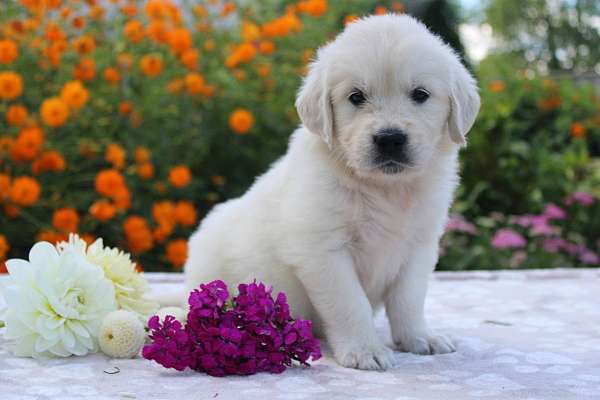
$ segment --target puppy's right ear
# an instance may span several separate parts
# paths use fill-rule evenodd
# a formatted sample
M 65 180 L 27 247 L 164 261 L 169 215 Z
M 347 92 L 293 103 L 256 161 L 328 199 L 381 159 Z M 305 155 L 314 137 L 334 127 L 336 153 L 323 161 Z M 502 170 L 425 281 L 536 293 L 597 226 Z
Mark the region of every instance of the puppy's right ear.
M 305 127 L 310 131 L 321 136 L 330 148 L 333 140 L 333 113 L 332 106 L 329 95 L 327 75 L 327 70 L 322 55 L 322 51 L 319 51 L 318 58 L 310 64 L 309 71 L 297 96 L 295 105 L 300 118 Z

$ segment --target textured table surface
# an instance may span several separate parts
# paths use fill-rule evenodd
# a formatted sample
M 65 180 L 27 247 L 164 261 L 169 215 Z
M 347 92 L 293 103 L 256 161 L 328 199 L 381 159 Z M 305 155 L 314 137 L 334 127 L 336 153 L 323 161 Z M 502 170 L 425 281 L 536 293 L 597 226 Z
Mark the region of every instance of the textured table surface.
M 42 361 L 11 357 L 4 341 L 0 338 L 0 399 L 204 399 L 404 399 L 600 399 L 600 270 L 541 270 L 524 272 L 437 273 L 431 283 L 427 312 L 432 327 L 450 335 L 457 344 L 457 353 L 437 356 L 419 356 L 398 352 L 396 367 L 385 372 L 367 372 L 341 368 L 327 355 L 310 368 L 292 368 L 280 375 L 261 374 L 248 377 L 216 378 L 196 373 L 170 371 L 143 359 L 114 360 L 99 354 L 85 357 Z M 178 284 L 180 277 L 175 275 L 148 274 L 154 291 Z M 380 333 L 389 339 L 386 316 L 381 312 L 376 320 Z

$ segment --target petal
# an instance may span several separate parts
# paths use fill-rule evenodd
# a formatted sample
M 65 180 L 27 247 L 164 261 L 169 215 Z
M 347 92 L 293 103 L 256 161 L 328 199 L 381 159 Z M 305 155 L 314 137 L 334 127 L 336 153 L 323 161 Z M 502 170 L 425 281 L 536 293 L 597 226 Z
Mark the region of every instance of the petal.
M 53 354 L 54 355 L 61 357 L 68 357 L 72 355 L 67 349 L 65 349 L 64 345 L 59 340 L 54 346 L 49 349 L 49 352 Z
M 68 320 L 66 323 L 67 329 L 70 329 L 76 336 L 89 338 L 90 334 L 89 333 L 81 323 L 75 320 Z
M 19 341 L 16 342 L 12 350 L 15 355 L 19 357 L 32 357 L 35 353 L 34 349 L 36 340 L 38 335 L 33 334 L 29 334 L 29 335 L 21 337 Z
M 67 350 L 71 351 L 71 349 L 75 344 L 75 338 L 72 332 L 67 328 L 63 325 L 60 330 L 60 336 L 63 344 Z
M 25 260 L 19 259 L 11 259 L 5 262 L 8 272 L 15 283 L 25 286 L 30 286 L 34 280 L 34 266 L 29 262 Z
M 42 336 L 37 336 L 35 343 L 35 347 L 34 348 L 35 352 L 40 353 L 47 351 L 48 349 L 52 347 L 58 342 L 58 337 L 56 341 L 51 341 L 46 339 Z
M 37 267 L 53 266 L 58 264 L 59 260 L 59 256 L 55 247 L 51 244 L 47 242 L 39 242 L 34 245 L 30 251 L 29 256 L 30 263 Z

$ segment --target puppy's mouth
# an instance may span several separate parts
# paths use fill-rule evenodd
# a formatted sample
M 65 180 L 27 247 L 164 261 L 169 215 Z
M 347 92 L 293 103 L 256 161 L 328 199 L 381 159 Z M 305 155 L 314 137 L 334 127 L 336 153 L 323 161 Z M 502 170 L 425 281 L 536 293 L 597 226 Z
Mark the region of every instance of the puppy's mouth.
M 375 167 L 375 169 L 379 170 L 387 175 L 391 175 L 400 173 L 409 167 L 405 164 L 397 161 L 392 160 L 388 160 L 383 162 L 378 163 Z

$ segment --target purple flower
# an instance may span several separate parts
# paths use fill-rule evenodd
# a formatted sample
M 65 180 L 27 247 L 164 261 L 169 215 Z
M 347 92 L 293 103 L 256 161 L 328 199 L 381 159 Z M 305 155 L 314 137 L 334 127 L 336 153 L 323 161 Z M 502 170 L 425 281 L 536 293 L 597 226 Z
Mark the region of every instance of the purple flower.
M 600 264 L 600 259 L 597 254 L 592 251 L 588 249 L 584 249 L 586 250 L 581 251 L 579 255 L 579 260 L 583 263 L 598 266 L 599 262 Z
M 549 219 L 554 219 L 561 220 L 565 219 L 567 215 L 566 212 L 555 204 L 551 203 L 548 203 L 545 208 L 543 215 L 547 217 Z
M 446 231 L 456 231 L 463 232 L 471 234 L 476 234 L 477 230 L 475 226 L 471 223 L 466 220 L 462 215 L 456 214 L 451 214 L 446 225 Z
M 261 283 L 241 284 L 238 288 L 239 294 L 230 301 L 226 285 L 221 281 L 214 281 L 200 286 L 200 290 L 195 290 L 190 294 L 189 301 L 190 308 L 185 329 L 170 317 L 161 325 L 156 316 L 150 320 L 149 325 L 153 342 L 145 347 L 143 354 L 145 358 L 156 361 L 166 367 L 181 370 L 187 367 L 213 376 L 246 375 L 262 372 L 281 373 L 295 361 L 306 366 L 309 359 L 315 360 L 321 357 L 319 343 L 312 335 L 312 322 L 291 318 L 285 295 L 280 292 L 275 301 L 271 295 L 272 289 Z
M 557 253 L 561 250 L 564 249 L 567 243 L 564 239 L 556 237 L 550 237 L 544 239 L 543 246 L 544 250 L 549 253 Z
M 497 231 L 491 241 L 492 246 L 496 248 L 502 249 L 509 248 L 521 248 L 526 246 L 527 242 L 525 238 L 517 232 L 513 230 L 505 228 Z
M 552 235 L 557 233 L 557 228 L 556 228 L 548 224 L 550 217 L 547 215 L 535 215 L 528 214 L 514 217 L 514 223 L 523 227 L 530 227 L 532 235 L 541 235 L 545 236 Z M 550 212 L 556 213 L 556 209 Z
M 580 204 L 584 206 L 588 206 L 592 205 L 595 201 L 595 199 L 593 195 L 589 193 L 581 191 L 579 191 L 574 193 L 570 196 L 565 199 L 565 204 L 570 205 L 576 203 Z
M 172 316 L 167 315 L 161 325 L 158 315 L 151 317 L 147 324 L 151 331 L 149 336 L 153 343 L 145 345 L 142 352 L 143 357 L 149 360 L 153 360 L 167 368 L 173 368 L 181 372 L 188 367 L 191 361 L 190 352 L 191 348 L 188 336 L 184 329 L 182 328 L 181 323 Z

